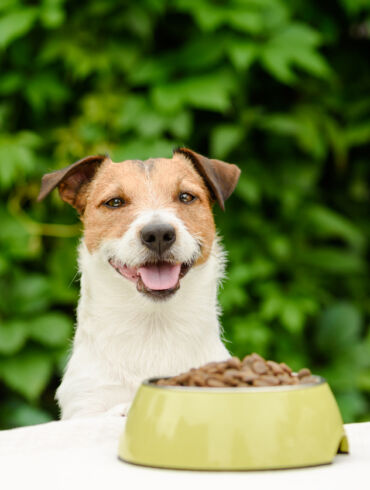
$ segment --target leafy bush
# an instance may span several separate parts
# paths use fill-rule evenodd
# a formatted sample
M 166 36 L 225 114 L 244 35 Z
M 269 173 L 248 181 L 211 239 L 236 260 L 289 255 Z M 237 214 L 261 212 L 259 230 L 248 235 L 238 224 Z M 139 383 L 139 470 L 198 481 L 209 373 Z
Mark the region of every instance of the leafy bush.
M 0 223 L 0 394 L 2 398 L 0 423 L 3 428 L 49 420 L 58 416 L 53 396 L 69 350 L 78 288 L 75 249 L 81 231 L 74 212 L 54 195 L 45 203 L 35 204 L 41 174 L 66 165 L 86 155 L 108 151 L 114 160 L 169 156 L 173 147 L 183 144 L 210 156 L 239 164 L 243 171 L 239 186 L 227 205 L 226 214 L 216 211 L 217 223 L 229 254 L 228 278 L 219 296 L 224 310 L 223 325 L 230 350 L 239 356 L 252 351 L 290 363 L 295 369 L 307 365 L 330 380 L 346 422 L 370 419 L 369 238 L 369 178 L 368 155 L 370 136 L 369 2 L 344 0 L 330 6 L 322 2 L 288 2 L 281 0 L 144 0 L 140 2 L 91 0 L 84 3 L 67 0 L 5 0 L 0 7 L 0 48 L 1 52 L 0 103 Z

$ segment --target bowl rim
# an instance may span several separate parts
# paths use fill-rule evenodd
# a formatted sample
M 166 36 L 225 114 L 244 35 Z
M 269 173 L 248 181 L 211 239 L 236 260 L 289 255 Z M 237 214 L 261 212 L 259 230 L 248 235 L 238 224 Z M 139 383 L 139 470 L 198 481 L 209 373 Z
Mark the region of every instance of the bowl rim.
M 326 379 L 318 375 L 312 375 L 316 380 L 315 382 L 302 384 L 290 385 L 267 386 L 259 387 L 211 387 L 189 386 L 165 385 L 158 385 L 153 383 L 161 379 L 168 379 L 172 376 L 164 377 L 156 377 L 145 379 L 142 383 L 143 386 L 147 386 L 156 389 L 185 392 L 212 393 L 240 393 L 273 392 L 290 391 L 316 387 L 326 383 Z

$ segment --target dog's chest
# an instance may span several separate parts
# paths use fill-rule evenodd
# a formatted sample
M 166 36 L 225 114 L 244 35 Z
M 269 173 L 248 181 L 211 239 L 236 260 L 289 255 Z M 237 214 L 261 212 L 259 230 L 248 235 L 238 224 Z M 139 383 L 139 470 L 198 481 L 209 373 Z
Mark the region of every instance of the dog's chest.
M 131 285 L 119 276 L 110 279 L 101 267 L 96 264 L 89 255 L 84 254 L 82 258 L 83 274 L 81 280 L 81 296 L 78 309 L 78 327 L 76 333 L 74 350 L 72 358 L 78 357 L 78 351 L 84 352 L 84 365 L 94 365 L 96 371 L 105 382 L 133 386 L 145 378 L 177 374 L 210 361 L 224 359 L 228 354 L 220 339 L 217 302 L 217 282 L 219 271 L 219 254 L 215 253 L 206 264 L 191 271 L 183 280 L 181 288 L 170 301 L 155 303 L 142 298 Z
M 187 318 L 176 319 L 172 318 L 165 318 L 160 315 L 152 315 L 148 317 L 141 317 L 128 323 L 124 321 L 119 325 L 115 326 L 111 324 L 105 328 L 101 328 L 99 333 L 95 334 L 90 346 L 96 360 L 109 377 L 114 378 L 118 382 L 126 381 L 137 377 L 141 379 L 149 377 L 175 374 L 182 370 L 188 369 L 207 361 L 209 350 L 209 345 L 213 343 L 216 336 L 211 334 L 208 322 Z

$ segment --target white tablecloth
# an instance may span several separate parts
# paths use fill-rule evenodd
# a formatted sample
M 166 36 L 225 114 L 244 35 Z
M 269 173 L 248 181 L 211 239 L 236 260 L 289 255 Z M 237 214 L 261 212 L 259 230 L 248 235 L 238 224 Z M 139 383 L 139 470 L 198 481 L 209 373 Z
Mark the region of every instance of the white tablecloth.
M 64 489 L 93 490 L 98 489 L 107 490 L 153 488 L 180 490 L 179 488 L 212 490 L 216 488 L 243 490 L 258 490 L 262 489 L 275 490 L 302 490 L 307 488 L 317 490 L 356 490 L 370 490 L 370 422 L 345 426 L 350 446 L 350 455 L 337 455 L 333 464 L 310 468 L 283 470 L 244 472 L 204 472 L 168 470 L 140 467 L 119 461 L 117 457 L 118 440 L 124 428 L 125 418 L 110 416 L 50 423 L 0 432 L 0 490 L 55 490 Z

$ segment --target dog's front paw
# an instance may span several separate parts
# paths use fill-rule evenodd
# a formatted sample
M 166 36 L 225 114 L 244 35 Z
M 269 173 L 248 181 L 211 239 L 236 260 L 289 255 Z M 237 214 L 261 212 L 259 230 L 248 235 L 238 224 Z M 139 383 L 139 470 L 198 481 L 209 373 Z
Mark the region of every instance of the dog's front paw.
M 124 403 L 116 405 L 111 408 L 105 412 L 106 417 L 107 416 L 125 416 L 127 415 L 131 405 L 131 403 L 127 402 L 128 403 Z

